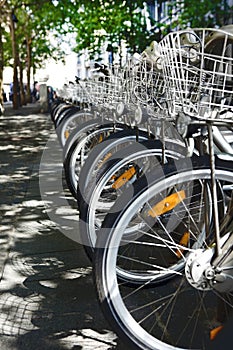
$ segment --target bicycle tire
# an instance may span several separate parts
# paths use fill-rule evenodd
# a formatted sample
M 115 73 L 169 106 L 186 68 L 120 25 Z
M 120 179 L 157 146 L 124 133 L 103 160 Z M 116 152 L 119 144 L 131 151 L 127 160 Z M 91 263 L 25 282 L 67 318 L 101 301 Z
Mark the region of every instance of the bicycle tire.
M 80 173 L 80 176 L 78 189 L 81 194 L 85 192 L 85 188 L 89 186 L 95 179 L 96 171 L 99 171 L 102 166 L 108 159 L 110 157 L 121 149 L 124 148 L 134 141 L 139 142 L 144 141 L 150 139 L 163 139 L 165 144 L 168 140 L 168 142 L 172 139 L 177 146 L 180 152 L 181 144 L 184 148 L 184 142 L 178 134 L 176 130 L 172 124 L 166 121 L 165 128 L 165 134 L 157 134 L 157 130 L 156 125 L 151 131 L 136 127 L 138 128 L 126 128 L 126 129 L 113 134 L 106 138 L 98 145 L 91 151 Z
M 54 112 L 53 117 L 53 122 L 56 129 L 58 122 L 59 124 L 59 120 L 61 120 L 64 116 L 65 115 L 71 111 L 77 110 L 77 107 L 71 104 L 67 103 L 63 103 L 59 105 L 58 106 Z
M 71 193 L 76 200 L 77 196 L 77 189 L 80 171 L 90 151 L 94 146 L 100 142 L 100 139 L 105 137 L 107 135 L 104 133 L 113 133 L 126 127 L 124 124 L 107 123 L 105 124 L 97 124 L 89 128 L 82 128 L 79 138 L 76 134 L 76 139 L 71 145 L 65 158 L 63 163 L 65 176 L 68 187 Z M 85 147 L 87 149 L 84 151 Z
M 80 199 L 80 218 L 79 223 L 82 241 L 85 250 L 91 261 L 94 250 L 96 241 L 96 236 L 103 220 L 108 211 L 111 209 L 118 196 L 127 188 L 128 184 L 142 176 L 144 172 L 156 167 L 157 163 L 162 161 L 163 155 L 163 145 L 161 141 L 157 140 L 146 140 L 139 143 L 133 144 L 117 152 L 103 164 L 96 174 L 92 171 L 89 172 L 93 175 L 92 181 L 88 181 L 85 187 L 78 191 L 78 196 Z M 186 147 L 178 142 L 171 140 L 165 143 L 166 162 L 172 159 L 177 159 L 186 155 Z M 127 176 L 128 168 L 132 173 L 127 181 L 122 180 L 122 176 Z M 110 191 L 110 195 L 107 194 L 108 186 Z M 98 211 L 100 216 L 98 219 Z M 103 199 L 101 196 L 103 193 Z
M 63 110 L 57 116 L 54 122 L 55 127 L 56 131 L 58 129 L 60 124 L 67 118 L 68 118 L 74 114 L 75 113 L 79 112 L 81 110 L 76 106 L 72 105 Z
M 73 144 L 73 143 L 87 132 L 94 129 L 101 125 L 108 124 L 111 122 L 109 120 L 105 120 L 102 118 L 101 117 L 95 118 L 94 114 L 92 119 L 79 125 L 73 129 L 68 138 L 64 146 L 63 151 L 63 159 L 65 159 L 70 148 Z
M 85 163 L 81 170 L 80 175 L 78 187 L 78 191 L 79 195 L 77 197 L 78 205 L 79 207 L 79 201 L 85 191 L 95 180 L 96 174 L 106 161 L 114 154 L 121 149 L 126 147 L 133 143 L 148 140 L 148 138 L 154 138 L 154 135 L 150 134 L 150 135 L 145 131 L 132 128 L 127 128 L 129 129 L 124 129 L 108 136 L 102 142 L 97 145 L 91 150 Z
M 228 319 L 232 305 L 231 295 L 222 295 L 214 290 L 196 289 L 188 282 L 188 278 L 183 269 L 172 273 L 172 278 L 165 279 L 156 284 L 152 283 L 129 285 L 117 277 L 117 270 L 120 259 L 121 247 L 121 241 L 124 237 L 124 230 L 137 212 L 158 195 L 176 185 L 181 187 L 192 181 L 197 184 L 210 179 L 209 157 L 204 156 L 187 159 L 181 159 L 152 172 L 145 177 L 140 179 L 134 184 L 133 189 L 126 191 L 115 204 L 113 213 L 107 215 L 99 234 L 94 256 L 94 278 L 98 299 L 103 312 L 113 329 L 123 340 L 127 346 L 131 346 L 135 349 L 152 350 L 172 350 L 197 349 L 208 350 L 210 342 L 210 333 L 220 322 Z M 232 170 L 233 162 L 224 160 L 216 156 L 216 178 L 223 183 L 230 183 L 232 192 L 233 175 Z M 184 258 L 188 261 L 189 254 L 200 246 L 211 244 L 205 240 L 187 247 L 182 246 Z M 159 264 L 159 249 L 147 269 L 156 269 Z M 148 260 L 150 246 L 148 244 L 147 250 L 141 258 Z M 147 237 L 152 245 L 156 237 L 151 235 Z M 166 249 L 167 244 L 161 240 L 161 250 Z M 181 244 L 176 246 L 173 241 L 173 249 L 181 249 Z M 131 264 L 135 257 L 132 249 Z M 129 249 L 128 244 L 121 249 Z M 142 218 L 144 208 L 140 210 Z M 161 220 L 163 214 L 158 214 Z
M 54 117 L 55 113 L 56 115 L 56 110 L 58 110 L 63 103 L 64 102 L 60 99 L 57 99 L 53 101 L 51 105 L 50 116 L 53 123 Z
M 88 111 L 82 111 L 78 110 L 76 111 L 72 111 L 67 115 L 64 116 L 58 125 L 56 129 L 57 136 L 63 148 L 69 136 L 73 129 L 79 125 L 80 125 L 90 120 L 94 120 L 94 116 L 92 112 Z

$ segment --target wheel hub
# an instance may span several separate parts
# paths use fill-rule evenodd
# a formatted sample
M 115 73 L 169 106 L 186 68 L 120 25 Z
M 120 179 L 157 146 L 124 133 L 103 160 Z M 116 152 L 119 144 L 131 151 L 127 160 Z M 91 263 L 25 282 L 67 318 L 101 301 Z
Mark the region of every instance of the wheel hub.
M 191 253 L 188 257 L 185 267 L 185 274 L 188 281 L 193 287 L 199 290 L 206 291 L 214 289 L 222 293 L 228 293 L 233 291 L 233 250 L 231 250 L 226 259 L 220 264 L 214 266 L 210 263 L 215 260 L 213 258 L 215 251 L 213 247 L 208 249 L 198 249 Z M 227 235 L 221 239 L 221 243 L 225 242 Z
M 186 277 L 189 283 L 195 288 L 199 290 L 206 291 L 213 289 L 213 281 L 215 277 L 215 272 L 213 268 L 210 263 L 212 257 L 214 252 L 213 249 L 209 249 L 205 250 L 201 249 L 197 249 L 189 255 L 186 263 L 185 270 Z

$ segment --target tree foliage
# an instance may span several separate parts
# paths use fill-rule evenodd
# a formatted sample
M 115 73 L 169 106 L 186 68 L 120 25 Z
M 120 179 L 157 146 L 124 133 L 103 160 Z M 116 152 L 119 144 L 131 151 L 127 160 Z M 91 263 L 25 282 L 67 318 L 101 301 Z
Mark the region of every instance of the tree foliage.
M 76 51 L 79 52 L 86 48 L 89 48 L 89 53 L 94 57 L 96 53 L 100 53 L 103 43 L 108 42 L 110 48 L 113 52 L 116 51 L 122 41 L 125 41 L 127 47 L 130 52 L 140 51 L 144 49 L 150 40 L 150 31 L 147 29 L 145 12 L 143 12 L 145 5 L 144 1 L 140 0 L 135 1 L 131 0 L 120 1 L 118 0 L 113 1 L 94 0 L 90 1 L 80 1 L 75 4 L 81 3 L 76 15 L 71 18 L 71 22 L 75 28 L 76 32 L 76 40 L 77 42 Z
M 154 0 L 58 0 L 0 0 L 0 103 L 1 105 L 2 77 L 3 65 L 12 65 L 14 69 L 15 86 L 18 82 L 17 74 L 23 70 L 27 71 L 27 85 L 28 97 L 30 93 L 30 75 L 31 67 L 38 68 L 49 56 L 59 60 L 64 56 L 60 45 L 54 45 L 52 38 L 62 38 L 72 32 L 76 35 L 76 53 L 87 50 L 91 58 L 98 58 L 103 50 L 107 50 L 113 54 L 120 51 L 121 44 L 124 43 L 129 53 L 140 52 L 154 39 L 158 40 L 163 35 L 173 29 L 189 27 L 212 27 L 227 24 L 232 16 L 232 10 L 229 6 L 227 0 L 200 0 L 197 5 L 196 0 L 180 0 L 174 1 Z M 146 4 L 155 5 L 161 10 L 165 2 L 168 10 L 166 22 L 159 20 L 155 21 L 148 13 Z M 15 95 L 17 95 L 17 88 L 15 87 Z
M 231 22 L 232 22 L 233 13 L 232 12 L 232 6 L 229 5 L 231 1 L 221 0 L 202 0 L 198 1 L 198 3 L 194 0 L 178 0 L 171 3 L 172 8 L 175 4 L 181 8 L 178 18 L 173 22 L 172 27 L 186 28 L 188 26 L 195 28 L 207 27 L 211 28 L 216 27 L 220 27 Z
M 0 82 L 2 85 L 2 72 L 4 65 L 13 65 L 13 93 L 14 91 L 13 104 L 16 109 L 19 104 L 19 89 L 21 93 L 20 99 L 22 104 L 26 102 L 22 80 L 22 71 L 27 70 L 27 100 L 30 100 L 30 74 L 32 66 L 35 69 L 42 65 L 44 60 L 52 56 L 61 58 L 62 52 L 59 46 L 52 45 L 51 37 L 50 33 L 56 29 L 59 30 L 60 26 L 60 12 L 52 0 L 42 0 L 39 2 L 35 0 L 0 0 L 0 23 L 2 35 L 0 39 L 2 44 L 4 54 L 2 60 L 3 64 L 0 68 Z M 0 95 L 2 90 L 1 88 Z
M 142 51 L 154 39 L 158 40 L 170 30 L 184 28 L 188 26 L 197 27 L 212 27 L 221 26 L 229 22 L 232 17 L 232 8 L 230 8 L 226 0 L 202 0 L 197 3 L 196 0 L 178 0 L 174 1 L 156 0 L 149 0 L 145 1 L 139 0 L 125 0 L 121 1 L 117 0 L 85 0 L 73 0 L 71 3 L 76 14 L 69 16 L 69 22 L 75 28 L 77 45 L 75 50 L 79 53 L 86 48 L 92 57 L 97 57 L 100 53 L 104 43 L 108 42 L 108 49 L 116 52 L 123 40 L 125 42 L 129 52 Z M 156 22 L 152 16 L 148 16 L 145 10 L 148 4 L 155 4 L 155 8 L 162 8 L 166 7 L 168 11 L 166 22 L 160 17 Z M 70 12 L 74 14 L 73 10 L 69 8 Z M 164 15 L 163 10 L 161 10 L 162 16 Z

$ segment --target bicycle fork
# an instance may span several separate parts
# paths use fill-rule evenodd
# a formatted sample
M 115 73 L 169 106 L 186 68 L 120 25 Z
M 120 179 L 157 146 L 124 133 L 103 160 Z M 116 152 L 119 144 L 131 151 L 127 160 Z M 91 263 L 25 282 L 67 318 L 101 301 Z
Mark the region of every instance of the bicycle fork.
M 227 293 L 228 292 L 233 291 L 233 221 L 232 217 L 233 209 L 233 197 L 231 197 L 230 205 L 228 209 L 228 221 L 231 223 L 224 223 L 220 229 L 219 219 L 217 189 L 215 175 L 215 168 L 214 145 L 213 139 L 214 141 L 213 131 L 211 123 L 208 126 L 209 144 L 210 158 L 211 172 L 212 194 L 213 206 L 214 224 L 216 245 L 215 248 L 215 256 L 211 264 L 211 267 L 207 273 L 207 278 L 213 278 L 213 288 L 221 292 Z M 222 235 L 223 231 L 223 227 L 224 229 L 225 235 Z
M 209 150 L 210 157 L 211 177 L 212 198 L 213 203 L 213 207 L 214 225 L 215 232 L 216 246 L 216 253 L 218 257 L 221 254 L 220 237 L 219 223 L 218 204 L 217 188 L 216 184 L 215 171 L 215 163 L 214 148 L 213 133 L 212 124 L 208 122 L 207 128 L 208 126 L 208 130 Z
M 229 205 L 229 207 L 226 222 L 224 222 L 221 228 L 221 232 L 224 232 L 222 240 L 224 239 L 224 242 L 221 247 L 221 254 L 213 259 L 212 264 L 213 268 L 215 272 L 215 279 L 214 288 L 220 292 L 229 292 L 233 291 L 233 193 Z
M 214 244 L 206 249 L 198 249 L 189 255 L 186 264 L 185 270 L 187 279 L 192 286 L 203 291 L 211 290 L 214 289 L 222 293 L 228 293 L 233 291 L 233 194 L 229 203 L 228 214 L 220 226 L 218 202 L 218 198 L 215 169 L 215 161 L 213 137 L 212 127 L 211 122 L 208 126 L 208 132 L 211 179 L 211 191 L 213 207 Z

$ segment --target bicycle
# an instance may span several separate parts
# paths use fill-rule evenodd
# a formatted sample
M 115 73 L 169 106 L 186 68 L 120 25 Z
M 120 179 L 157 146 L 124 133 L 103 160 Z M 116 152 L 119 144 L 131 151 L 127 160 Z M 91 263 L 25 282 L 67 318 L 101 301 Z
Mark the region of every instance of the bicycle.
M 135 90 L 138 85 L 134 84 L 135 80 L 140 81 L 146 77 L 146 68 L 143 59 L 140 64 L 130 63 L 122 70 L 117 67 L 111 67 L 110 74 L 97 81 L 85 82 L 85 88 L 90 94 L 89 98 L 92 103 L 92 107 L 97 117 L 93 118 L 89 123 L 83 124 L 74 129 L 65 143 L 64 152 L 64 168 L 68 186 L 75 199 L 77 195 L 77 187 L 79 180 L 79 173 L 85 163 L 90 150 L 107 136 L 113 133 L 116 141 L 119 140 L 119 143 L 123 144 L 123 140 L 117 137 L 117 131 L 124 130 L 127 139 L 133 135 L 136 142 L 153 136 L 145 124 L 145 118 L 143 118 L 141 109 L 135 103 L 135 99 L 145 98 L 145 96 L 150 99 L 153 94 L 151 84 L 148 83 L 144 84 L 143 89 Z M 158 76 L 150 74 L 150 79 Z M 132 104 L 132 96 L 134 96 L 134 101 Z M 153 70 L 151 66 L 149 70 Z
M 168 84 L 167 102 L 170 114 L 177 117 L 177 127 L 184 137 L 200 130 L 208 130 L 208 150 L 207 154 L 178 159 L 158 166 L 133 183 L 117 201 L 106 216 L 97 238 L 94 260 L 94 278 L 97 294 L 104 314 L 118 335 L 124 339 L 125 343 L 136 349 L 164 350 L 177 349 L 208 349 L 214 333 L 222 327 L 231 316 L 232 311 L 233 271 L 232 267 L 233 259 L 232 244 L 233 234 L 233 159 L 232 154 L 225 154 L 214 152 L 213 133 L 213 125 L 232 128 L 232 94 L 233 66 L 232 51 L 233 35 L 225 29 L 192 29 L 170 33 L 159 43 L 161 52 L 159 63 Z M 118 273 L 124 269 L 124 276 Z
M 131 146 L 125 150 L 115 152 L 113 141 L 114 137 L 110 137 L 109 141 L 103 142 L 95 148 L 89 155 L 80 173 L 77 198 L 79 207 L 80 217 L 80 230 L 82 236 L 84 248 L 91 259 L 95 245 L 97 233 L 106 214 L 111 208 L 118 196 L 122 193 L 129 183 L 140 177 L 146 169 L 155 165 L 158 159 L 162 160 L 164 150 L 167 161 L 170 159 L 178 159 L 187 155 L 186 145 L 180 141 L 174 132 L 167 132 L 167 139 L 163 141 L 164 135 L 159 135 L 162 142 L 147 141 L 138 146 Z M 226 133 L 223 134 L 216 126 L 213 134 L 216 151 L 224 151 L 233 152 L 230 143 L 232 143 L 232 133 L 228 136 L 229 140 L 225 140 Z M 150 72 L 146 76 L 146 70 L 142 72 L 138 70 L 141 76 L 150 80 Z M 164 129 L 172 128 L 171 124 L 167 123 Z M 144 90 L 143 96 L 146 101 L 146 95 Z M 139 91 L 136 84 L 135 90 Z M 160 115 L 164 112 L 161 109 Z
M 80 173 L 77 197 L 79 212 L 79 224 L 82 241 L 85 250 L 90 259 L 92 259 L 92 255 L 96 245 L 96 237 L 106 214 L 110 211 L 116 200 L 132 182 L 139 178 L 149 169 L 155 168 L 159 162 L 163 162 L 178 158 L 187 155 L 187 149 L 183 143 L 173 134 L 173 138 L 166 138 L 164 144 L 161 140 L 152 138 L 148 139 L 141 133 L 141 139 L 136 140 L 133 134 L 131 138 L 129 133 L 119 132 L 119 139 L 114 146 L 114 134 L 95 147 L 90 153 Z M 171 127 L 169 124 L 167 135 L 172 134 L 169 130 Z

